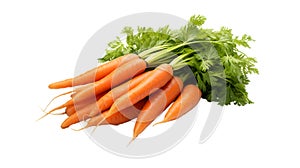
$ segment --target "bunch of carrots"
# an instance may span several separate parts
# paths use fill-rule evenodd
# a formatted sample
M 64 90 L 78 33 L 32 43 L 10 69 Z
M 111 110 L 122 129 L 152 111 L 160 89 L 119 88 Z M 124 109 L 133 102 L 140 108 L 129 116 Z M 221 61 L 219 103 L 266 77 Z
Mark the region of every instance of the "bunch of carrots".
M 69 87 L 76 87 L 73 91 L 64 93 L 60 95 L 70 94 L 70 100 L 46 113 L 43 117 L 57 110 L 64 108 L 68 118 L 61 124 L 61 128 L 66 128 L 81 121 L 87 121 L 87 125 L 81 129 L 93 126 L 106 125 L 106 124 L 117 125 L 125 123 L 137 117 L 135 124 L 133 135 L 133 140 L 141 133 L 162 113 L 170 106 L 168 111 L 166 112 L 164 120 L 158 123 L 171 121 L 180 117 L 192 109 L 199 101 L 202 94 L 200 90 L 196 85 L 190 84 L 184 86 L 183 82 L 181 78 L 173 75 L 173 67 L 169 64 L 162 64 L 150 70 L 147 69 L 147 62 L 134 54 L 128 54 L 103 64 L 76 77 L 53 83 L 48 86 L 52 89 L 57 89 Z
M 248 97 L 246 86 L 250 82 L 248 74 L 259 74 L 255 67 L 256 59 L 248 56 L 237 47 L 250 48 L 249 42 L 254 40 L 246 34 L 241 37 L 233 35 L 231 30 L 222 26 L 220 30 L 206 29 L 202 27 L 206 18 L 199 15 L 193 15 L 187 24 L 176 30 L 172 30 L 167 26 L 154 30 L 153 28 L 139 27 L 136 33 L 132 27 L 125 27 L 123 32 L 126 36 L 126 40 L 122 41 L 118 38 L 108 44 L 105 56 L 98 60 L 103 64 L 80 75 L 61 81 L 56 82 L 49 85 L 49 89 L 58 89 L 72 87 L 74 90 L 56 96 L 51 102 L 58 97 L 69 94 L 70 98 L 67 102 L 47 112 L 43 117 L 53 113 L 54 111 L 65 108 L 64 114 L 69 116 L 61 125 L 62 129 L 83 121 L 88 122 L 81 130 L 92 126 L 109 125 L 117 125 L 125 123 L 136 118 L 133 134 L 133 140 L 140 134 L 161 114 L 166 110 L 164 119 L 158 123 L 168 122 L 179 118 L 191 110 L 199 101 L 201 97 L 209 102 L 214 101 L 221 105 L 228 105 L 232 103 L 239 106 L 253 103 Z M 186 73 L 186 67 L 192 73 Z M 196 82 L 190 82 L 192 78 Z

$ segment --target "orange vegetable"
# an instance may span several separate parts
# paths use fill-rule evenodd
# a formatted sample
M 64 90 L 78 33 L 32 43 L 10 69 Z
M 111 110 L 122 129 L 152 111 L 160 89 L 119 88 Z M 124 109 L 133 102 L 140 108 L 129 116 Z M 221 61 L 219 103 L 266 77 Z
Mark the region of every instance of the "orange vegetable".
M 134 59 L 136 59 L 139 57 L 138 56 L 133 54 L 129 54 L 124 56 L 123 56 L 113 60 L 107 63 L 101 65 L 78 76 L 61 81 L 56 82 L 49 85 L 49 88 L 53 89 L 57 89 L 62 88 L 76 86 L 85 84 L 97 81 L 106 76 L 120 66 Z
M 175 102 L 172 104 L 165 116 L 163 120 L 163 121 L 157 123 L 154 125 L 158 124 L 163 123 L 174 120 L 179 118 L 183 115 L 185 114 L 198 104 L 199 101 L 202 95 L 202 93 L 199 88 L 195 85 L 190 84 L 190 85 L 185 86 L 182 92 Z
M 129 81 L 120 85 L 116 87 L 111 90 L 101 98 L 97 101 L 97 106 L 91 110 L 91 111 L 89 114 L 90 117 L 96 116 L 98 114 L 102 111 L 106 110 L 111 107 L 112 103 L 113 105 L 114 100 L 118 98 L 136 86 L 148 76 L 151 71 L 149 71 L 135 77 Z
M 117 99 L 111 107 L 108 113 L 106 113 L 106 117 L 108 117 L 116 112 L 120 111 L 134 104 L 143 99 L 149 95 L 165 85 L 172 77 L 173 73 L 172 67 L 170 65 L 166 64 L 162 64 L 155 68 L 149 75 L 149 76 L 138 85 L 132 89 L 128 91 L 128 92 Z
M 145 128 L 149 126 L 176 98 L 180 93 L 183 86 L 183 84 L 182 80 L 178 77 L 174 77 L 160 90 L 159 90 L 151 95 L 150 95 L 149 99 L 138 116 L 137 121 L 136 121 L 133 133 L 133 139 L 134 139 L 141 133 L 145 130 Z
M 127 122 L 137 117 L 140 112 L 141 108 L 142 109 L 146 102 L 146 99 L 144 99 L 140 101 L 133 106 L 131 106 L 125 109 L 120 112 L 120 111 L 106 118 L 105 118 L 104 122 L 99 122 L 103 120 L 103 119 L 101 114 L 91 118 L 88 122 L 86 126 L 86 128 L 91 126 L 106 125 L 108 124 L 117 125 Z M 102 114 L 109 112 L 107 111 Z
M 119 67 L 112 72 L 111 73 L 100 80 L 94 83 L 93 84 L 92 86 L 85 89 L 80 92 L 73 97 L 74 100 L 79 101 L 83 100 L 108 90 L 115 86 L 116 86 L 129 79 L 140 73 L 144 72 L 147 66 L 145 61 L 141 59 L 134 59 Z

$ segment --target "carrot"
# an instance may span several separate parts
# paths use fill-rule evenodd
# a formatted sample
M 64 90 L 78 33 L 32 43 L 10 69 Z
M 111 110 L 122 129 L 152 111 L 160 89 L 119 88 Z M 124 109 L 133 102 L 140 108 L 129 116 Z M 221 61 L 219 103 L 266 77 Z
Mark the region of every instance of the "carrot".
M 146 69 L 146 65 L 147 66 L 145 61 L 141 59 L 136 59 L 130 61 L 116 69 L 111 73 L 105 77 L 100 80 L 89 85 L 83 89 L 73 96 L 73 98 L 65 103 L 51 110 L 38 119 L 39 120 L 52 113 L 53 111 L 61 109 L 68 106 L 72 105 L 76 102 L 81 102 L 98 94 L 102 93 L 106 91 L 112 87 L 117 85 L 134 76 L 142 72 Z
M 174 77 L 160 90 L 159 90 L 151 95 L 150 95 L 149 99 L 138 116 L 137 121 L 136 121 L 133 133 L 133 140 L 141 133 L 145 130 L 145 128 L 149 126 L 169 105 L 170 103 L 176 99 L 176 98 L 180 93 L 183 86 L 183 84 L 182 80 L 178 77 Z
M 97 106 L 91 110 L 90 114 L 88 115 L 91 117 L 95 116 L 100 113 L 100 112 L 108 109 L 113 104 L 114 100 L 118 98 L 124 94 L 129 90 L 135 87 L 149 75 L 151 71 L 149 71 L 135 77 L 129 81 L 120 85 L 116 87 L 111 90 L 100 99 L 97 102 Z
M 98 95 L 97 95 L 95 99 L 88 99 L 78 104 L 75 104 L 73 105 L 74 109 L 72 112 L 69 112 L 70 116 L 65 120 L 61 126 L 62 128 L 66 128 L 73 124 L 77 123 L 80 121 L 90 118 L 88 115 L 90 113 L 91 109 L 93 109 L 96 105 L 97 100 L 99 100 L 102 96 L 106 94 L 107 93 L 102 93 Z
M 76 105 L 71 105 L 66 107 L 65 111 L 65 115 L 66 114 L 69 116 L 73 114 L 87 106 L 92 103 L 94 103 L 101 98 L 97 98 L 101 96 L 98 95 L 96 99 L 97 100 L 89 99 L 87 100 L 89 101 L 86 100 L 80 103 L 76 103 Z
M 122 124 L 131 120 L 137 117 L 147 100 L 146 98 L 133 105 L 121 111 L 117 112 L 110 116 L 106 118 L 105 117 L 105 121 L 100 123 L 103 119 L 103 115 L 100 114 L 91 118 L 88 122 L 87 125 L 80 129 L 80 130 L 93 126 L 106 125 L 110 124 L 113 125 L 117 125 Z M 108 110 L 104 112 L 102 113 L 105 114 L 109 111 Z
M 196 106 L 200 99 L 202 95 L 202 93 L 200 89 L 195 85 L 190 84 L 186 86 L 185 86 L 182 92 L 175 102 L 172 104 L 165 116 L 163 120 L 163 121 L 157 123 L 154 125 L 158 124 L 163 123 L 174 120 L 179 118 L 183 115 L 187 113 L 189 111 L 195 106 Z
M 168 64 L 161 64 L 152 71 L 149 76 L 138 85 L 132 89 L 130 90 L 125 94 L 120 97 L 114 102 L 109 111 L 106 115 L 108 116 L 114 114 L 114 113 L 124 109 L 141 100 L 157 90 L 162 87 L 172 78 L 173 72 L 172 67 Z
M 76 100 L 73 98 L 69 100 L 65 103 L 61 105 L 54 108 L 48 112 L 38 119 L 39 120 L 45 117 L 55 111 L 66 107 L 73 106 L 75 105 L 76 108 L 80 108 L 83 107 L 88 104 L 92 102 L 95 102 L 103 96 L 106 92 L 104 92 L 99 94 L 95 97 L 90 97 L 89 99 L 83 100 Z M 60 113 L 63 114 L 65 113 Z M 75 110 L 76 112 L 76 109 Z
M 72 98 L 77 94 L 82 91 L 90 87 L 92 87 L 93 83 L 89 83 L 89 84 L 78 86 L 77 85 L 74 89 L 74 93 L 69 96 Z
M 102 93 L 98 95 L 97 95 L 95 99 L 93 98 L 85 100 L 81 102 L 76 103 L 72 105 L 67 106 L 65 110 L 65 115 L 66 113 L 69 117 L 70 116 L 75 113 L 75 112 L 80 110 L 92 103 L 96 103 L 101 97 L 107 93 L 105 92 L 103 93 Z
M 71 115 L 65 120 L 63 122 L 61 125 L 61 128 L 64 129 L 72 125 L 73 124 L 79 123 L 78 122 L 89 118 L 88 117 L 86 114 L 92 109 L 95 104 L 93 103 L 90 104 L 81 109 L 77 111 Z
M 129 54 L 115 59 L 111 61 L 101 65 L 86 72 L 73 78 L 71 78 L 61 81 L 56 82 L 49 85 L 49 88 L 52 89 L 56 89 L 68 87 L 76 86 L 85 84 L 100 80 L 100 79 L 104 77 L 113 71 L 118 67 L 134 59 L 136 59 L 139 57 L 138 56 L 133 54 Z
M 66 107 L 65 112 L 65 115 L 66 113 L 69 117 L 70 116 L 76 112 L 75 107 L 76 106 L 73 105 Z
M 115 86 L 120 84 L 125 81 L 142 72 L 146 69 L 146 65 L 147 66 L 145 61 L 141 59 L 135 59 L 124 64 L 116 69 L 111 73 L 100 80 L 92 84 L 94 85 L 82 91 L 75 95 L 73 99 L 77 101 L 80 101 L 88 98 L 94 95 L 96 95 L 105 91 Z

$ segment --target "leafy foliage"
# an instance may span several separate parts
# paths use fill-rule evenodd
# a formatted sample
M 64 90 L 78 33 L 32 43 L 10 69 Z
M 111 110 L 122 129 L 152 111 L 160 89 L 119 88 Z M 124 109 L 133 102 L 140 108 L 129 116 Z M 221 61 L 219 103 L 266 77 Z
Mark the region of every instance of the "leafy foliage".
M 122 32 L 127 38 L 122 41 L 119 37 L 108 44 L 108 48 L 104 57 L 99 59 L 101 61 L 109 61 L 125 54 L 132 53 L 138 54 L 150 64 L 154 66 L 163 63 L 169 63 L 173 66 L 174 70 L 178 70 L 188 65 L 193 72 L 194 76 L 198 83 L 198 86 L 203 93 L 203 98 L 209 101 L 215 101 L 222 105 L 228 105 L 232 103 L 238 105 L 244 105 L 253 103 L 248 97 L 246 87 L 249 83 L 248 74 L 258 74 L 258 71 L 255 67 L 256 59 L 248 56 L 239 49 L 241 47 L 250 48 L 249 42 L 254 41 L 252 37 L 246 34 L 240 37 L 233 35 L 232 30 L 223 26 L 218 30 L 208 29 L 202 27 L 206 20 L 205 16 L 193 15 L 187 24 L 176 30 L 172 30 L 167 26 L 155 30 L 148 27 L 138 27 L 136 31 L 130 27 L 125 27 Z

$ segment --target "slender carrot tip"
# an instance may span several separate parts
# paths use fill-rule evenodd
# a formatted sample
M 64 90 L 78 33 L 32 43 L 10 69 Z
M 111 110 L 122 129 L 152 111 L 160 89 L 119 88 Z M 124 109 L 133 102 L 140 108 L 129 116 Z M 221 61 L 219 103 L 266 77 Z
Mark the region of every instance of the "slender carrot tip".
M 48 115 L 46 114 L 44 114 L 44 115 L 40 117 L 37 119 L 35 120 L 38 121 L 45 117 L 46 116 Z
M 62 113 L 52 113 L 52 115 L 63 115 L 67 113 L 64 112 L 60 112 Z
M 94 126 L 96 127 L 91 131 L 91 135 L 95 132 L 98 126 Z
M 167 122 L 168 121 L 163 120 L 163 121 L 158 122 L 154 124 L 153 125 L 153 126 Z
M 41 120 L 42 119 L 51 113 L 48 113 L 50 112 L 46 113 L 36 120 L 37 121 Z
M 87 125 L 83 127 L 78 129 L 70 128 L 74 131 L 80 131 L 84 129 L 88 128 L 88 125 Z
M 127 147 L 136 139 L 136 137 L 132 137 L 132 139 L 128 142 Z

